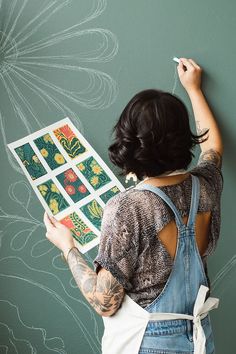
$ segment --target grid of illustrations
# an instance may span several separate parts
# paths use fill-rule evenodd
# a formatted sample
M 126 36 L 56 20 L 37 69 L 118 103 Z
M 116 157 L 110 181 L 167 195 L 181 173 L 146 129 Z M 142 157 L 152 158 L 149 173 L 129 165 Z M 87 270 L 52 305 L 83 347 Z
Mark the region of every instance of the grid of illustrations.
M 72 234 L 80 251 L 84 253 L 96 246 L 99 242 L 103 209 L 108 200 L 116 194 L 124 190 L 123 186 L 89 143 L 73 124 L 69 118 L 65 118 L 51 125 L 8 145 L 9 148 L 20 165 L 41 203 L 46 211 L 62 223 L 71 229 Z

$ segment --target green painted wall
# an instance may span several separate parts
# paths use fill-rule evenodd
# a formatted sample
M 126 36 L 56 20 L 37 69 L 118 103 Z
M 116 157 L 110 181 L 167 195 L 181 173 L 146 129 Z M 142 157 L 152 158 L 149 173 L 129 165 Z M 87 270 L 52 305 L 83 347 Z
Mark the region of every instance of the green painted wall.
M 235 62 L 236 52 L 235 37 L 236 23 L 235 18 L 236 2 L 232 0 L 225 1 L 149 0 L 144 1 L 104 0 L 1 0 L 0 5 L 0 66 L 1 160 L 0 267 L 0 353 L 40 353 L 99 354 L 102 331 L 102 321 L 89 307 L 76 288 L 69 271 L 60 259 L 58 251 L 45 240 L 42 218 L 43 211 L 28 183 L 6 148 L 7 144 L 68 115 L 112 169 L 107 154 L 111 130 L 125 104 L 139 90 L 155 87 L 174 92 L 184 100 L 190 109 L 188 99 L 176 78 L 176 65 L 171 61 L 174 55 L 195 58 L 204 69 L 204 90 L 222 129 L 225 146 L 223 169 L 225 182 L 222 203 L 222 231 L 216 254 L 208 260 L 214 295 L 221 298 L 220 308 L 211 315 L 215 333 L 217 354 L 233 354 L 235 346 L 234 342 L 235 292 L 236 287 L 235 276 L 236 250 L 235 232 L 236 224 L 234 203 L 236 198 L 235 179 L 235 137 L 236 130 L 235 107 Z M 91 264 L 98 250 L 94 249 L 85 256 Z

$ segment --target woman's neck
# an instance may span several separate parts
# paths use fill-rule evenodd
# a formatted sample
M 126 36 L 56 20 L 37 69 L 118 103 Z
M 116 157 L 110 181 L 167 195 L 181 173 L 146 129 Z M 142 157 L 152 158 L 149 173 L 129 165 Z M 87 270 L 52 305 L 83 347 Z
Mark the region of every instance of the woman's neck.
M 143 181 L 150 179 L 157 178 L 161 178 L 166 177 L 179 175 L 187 173 L 187 171 L 182 169 L 183 170 L 176 170 L 171 172 L 167 172 L 163 174 L 156 176 L 149 176 L 145 177 Z
M 189 173 L 185 170 L 177 170 L 179 171 L 175 171 L 168 173 L 162 175 L 156 176 L 145 177 L 139 184 L 143 184 L 144 183 L 153 185 L 158 187 L 160 186 L 164 186 L 177 184 L 182 182 L 189 177 Z

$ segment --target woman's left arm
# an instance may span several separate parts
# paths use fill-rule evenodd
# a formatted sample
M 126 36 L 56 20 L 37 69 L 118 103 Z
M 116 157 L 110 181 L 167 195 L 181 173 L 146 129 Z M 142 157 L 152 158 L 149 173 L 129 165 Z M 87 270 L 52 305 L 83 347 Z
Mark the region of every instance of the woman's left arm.
M 123 299 L 124 295 L 124 289 L 112 275 L 110 272 L 103 268 L 96 274 L 87 264 L 80 253 L 77 248 L 72 248 L 69 252 L 67 259 L 70 268 L 76 282 L 82 293 L 99 315 L 104 316 L 110 316 L 114 314 L 119 308 Z
M 125 292 L 121 284 L 114 278 L 110 272 L 103 268 L 97 274 L 89 267 L 79 251 L 75 246 L 73 238 L 69 229 L 54 218 L 50 217 L 45 213 L 44 218 L 44 222 L 47 229 L 46 238 L 62 251 L 66 258 L 70 269 L 77 284 L 83 295 L 99 315 L 106 317 L 111 316 L 118 310 L 123 300 Z

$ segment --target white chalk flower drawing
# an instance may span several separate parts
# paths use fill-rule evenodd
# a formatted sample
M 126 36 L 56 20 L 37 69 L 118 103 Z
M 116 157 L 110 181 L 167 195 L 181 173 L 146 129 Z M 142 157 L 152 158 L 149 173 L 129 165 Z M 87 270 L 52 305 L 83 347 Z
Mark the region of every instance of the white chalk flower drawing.
M 92 67 L 96 64 L 103 64 L 112 60 L 118 52 L 118 42 L 116 37 L 110 30 L 102 28 L 87 28 L 89 24 L 103 13 L 107 5 L 107 0 L 90 0 L 80 2 L 87 5 L 87 13 L 83 15 L 78 14 L 78 22 L 66 26 L 60 25 L 57 16 L 63 17 L 69 7 L 75 4 L 77 0 L 49 0 L 45 1 L 25 0 L 0 0 L 1 27 L 0 32 L 0 89 L 12 107 L 16 119 L 20 119 L 29 134 L 36 125 L 40 128 L 46 124 L 42 118 L 41 108 L 59 112 L 60 117 L 69 116 L 75 123 L 80 124 L 78 116 L 71 107 L 81 107 L 93 110 L 100 110 L 108 108 L 117 98 L 118 90 L 116 81 L 105 72 Z M 10 156 L 9 161 L 13 168 L 21 172 Z M 0 109 L 1 119 L 8 120 L 4 111 Z M 33 12 L 32 18 L 23 14 Z M 76 88 L 72 82 L 76 80 Z M 3 125 L 1 131 L 5 134 Z M 33 105 L 32 100 L 38 103 Z M 71 76 L 75 80 L 70 80 Z
M 92 27 L 92 23 L 104 12 L 107 6 L 107 0 L 0 0 L 0 88 L 2 104 L 0 108 L 0 128 L 2 135 L 1 142 L 5 148 L 10 166 L 18 172 L 22 172 L 6 147 L 11 140 L 9 134 L 15 125 L 23 128 L 27 134 L 46 125 L 42 112 L 61 118 L 68 116 L 82 129 L 77 112 L 81 109 L 96 110 L 104 110 L 111 106 L 116 100 L 118 93 L 117 82 L 106 72 L 106 63 L 112 60 L 118 52 L 118 42 L 116 36 L 108 29 Z M 68 270 L 55 255 L 52 261 L 53 272 L 46 268 L 44 262 L 34 263 L 38 258 L 47 257 L 53 248 L 41 235 L 45 232 L 43 223 L 34 215 L 33 198 L 31 189 L 27 182 L 20 180 L 8 186 L 8 198 L 15 204 L 11 211 L 7 210 L 7 206 L 0 207 L 0 212 L 1 286 L 11 282 L 25 286 L 34 294 L 36 290 L 54 301 L 55 306 L 59 305 L 64 315 L 70 315 L 70 325 L 77 328 L 91 353 L 98 354 L 100 350 L 100 341 L 98 333 L 98 324 L 93 312 L 85 301 L 79 299 L 76 289 L 71 282 L 61 278 L 61 272 Z M 0 307 L 8 308 L 12 315 L 0 320 L 0 332 L 5 333 L 0 339 L 0 350 L 18 352 L 24 347 L 24 353 L 45 353 L 54 352 L 66 354 L 69 337 L 50 335 L 50 329 L 35 326 L 33 315 L 30 319 L 30 323 L 25 323 L 23 304 L 11 294 L 5 299 L 3 294 L 0 299 Z M 80 307 L 87 308 L 89 327 L 80 317 Z M 81 11 L 77 16 L 73 16 L 73 6 L 78 9 L 81 4 Z M 34 334 L 41 337 L 36 348 L 33 338 Z M 50 286 L 45 280 L 51 278 Z M 88 253 L 87 260 L 93 262 Z M 73 20 L 69 22 L 67 18 L 72 16 Z M 13 317 L 18 326 L 13 325 Z
M 0 8 L 6 18 L 0 33 L 0 73 L 1 83 L 9 94 L 9 98 L 16 111 L 24 121 L 24 111 L 31 112 L 32 116 L 36 119 L 32 105 L 18 88 L 17 84 L 18 80 L 39 97 L 47 104 L 55 105 L 62 110 L 69 109 L 61 104 L 61 100 L 64 99 L 90 109 L 103 109 L 109 107 L 117 97 L 117 84 L 107 73 L 86 67 L 85 63 L 106 62 L 112 60 L 118 51 L 118 43 L 116 37 L 111 31 L 101 28 L 81 29 L 82 25 L 91 21 L 102 14 L 106 7 L 106 0 L 95 0 L 91 3 L 92 11 L 77 23 L 57 31 L 54 27 L 54 33 L 48 33 L 39 35 L 41 30 L 48 21 L 53 21 L 55 15 L 76 0 L 49 0 L 44 7 L 40 6 L 38 11 L 33 18 L 16 31 L 17 24 L 30 0 L 8 0 L 7 5 L 7 16 L 3 1 L 0 2 Z M 64 81 L 59 84 L 55 84 L 47 80 L 36 71 L 37 68 L 54 70 L 56 74 L 59 70 L 75 72 L 88 77 L 87 86 L 78 91 L 63 89 Z M 68 49 L 69 53 L 65 52 L 65 46 L 63 46 L 63 54 L 58 52 L 57 47 L 74 38 L 74 47 Z M 84 49 L 80 45 L 85 39 L 87 44 L 92 37 L 96 40 L 92 42 L 97 47 Z M 38 34 L 37 39 L 30 41 L 36 33 Z M 15 95 L 20 95 L 17 100 Z M 55 98 L 54 95 L 61 98 Z

